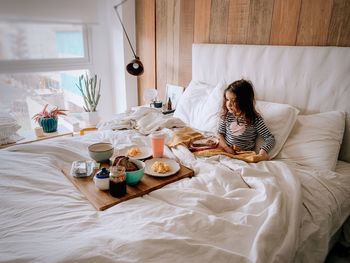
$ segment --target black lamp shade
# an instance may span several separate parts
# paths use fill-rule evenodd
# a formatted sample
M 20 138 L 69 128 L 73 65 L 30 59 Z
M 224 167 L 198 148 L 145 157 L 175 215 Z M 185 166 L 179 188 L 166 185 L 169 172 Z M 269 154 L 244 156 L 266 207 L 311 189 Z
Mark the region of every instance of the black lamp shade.
M 136 76 L 143 74 L 144 70 L 144 69 L 143 65 L 138 56 L 136 56 L 136 54 L 133 48 L 128 35 L 123 24 L 118 12 L 117 8 L 127 1 L 128 0 L 122 0 L 118 5 L 114 6 L 114 9 L 117 15 L 119 21 L 123 29 L 125 35 L 128 41 L 130 47 L 133 53 L 134 57 L 134 58 L 128 65 L 127 63 L 126 69 L 129 74 Z
M 144 68 L 142 63 L 137 56 L 136 58 L 131 61 L 126 67 L 127 72 L 132 75 L 137 76 L 138 76 L 144 73 Z

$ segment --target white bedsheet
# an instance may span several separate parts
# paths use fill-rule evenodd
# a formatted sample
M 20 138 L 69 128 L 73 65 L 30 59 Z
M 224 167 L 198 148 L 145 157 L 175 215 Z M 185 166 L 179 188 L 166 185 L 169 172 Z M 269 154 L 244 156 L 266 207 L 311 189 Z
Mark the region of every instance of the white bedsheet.
M 350 164 L 339 160 L 337 164 L 336 172 L 326 171 L 319 171 L 315 169 L 306 169 L 300 166 L 295 167 L 296 174 L 298 174 L 302 187 L 303 205 L 303 209 L 301 225 L 302 229 L 300 237 L 298 252 L 296 258 L 298 262 L 323 262 L 329 250 L 329 241 L 350 215 Z
M 167 157 L 175 158 L 195 170 L 196 176 L 173 183 L 142 197 L 123 202 L 102 212 L 96 210 L 59 170 L 62 163 L 88 157 L 86 148 L 88 144 L 99 141 L 111 141 L 119 149 L 132 144 L 149 145 L 149 138 L 131 130 L 114 132 L 108 131 L 89 134 L 83 137 L 65 138 L 27 145 L 17 146 L 0 151 L 0 192 L 1 196 L 0 261 L 33 262 L 236 262 L 294 262 L 295 256 L 304 257 L 308 249 L 297 252 L 305 236 L 299 234 L 301 220 L 304 219 L 301 193 L 305 191 L 301 185 L 303 170 L 295 171 L 283 162 L 273 161 L 250 164 L 224 157 L 214 157 L 207 159 L 197 159 L 185 148 L 180 146 L 172 152 L 167 148 Z M 345 179 L 343 183 L 335 186 L 346 198 L 350 194 L 344 190 L 350 183 Z M 313 218 L 325 212 L 308 208 Z M 328 182 L 324 181 L 320 186 L 327 190 Z M 315 238 L 314 245 L 320 244 Z M 170 136 L 172 131 L 166 130 Z

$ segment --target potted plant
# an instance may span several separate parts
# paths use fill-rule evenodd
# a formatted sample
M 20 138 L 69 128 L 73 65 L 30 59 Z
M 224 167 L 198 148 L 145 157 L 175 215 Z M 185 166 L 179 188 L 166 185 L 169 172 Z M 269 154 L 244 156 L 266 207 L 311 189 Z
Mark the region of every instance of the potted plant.
M 98 80 L 97 75 L 95 73 L 93 77 L 90 77 L 86 72 L 85 76 L 83 73 L 79 78 L 79 83 L 77 84 L 76 85 L 79 90 L 80 91 L 84 101 L 85 106 L 83 106 L 84 109 L 87 114 L 87 121 L 89 125 L 96 125 L 99 120 L 98 114 L 96 110 L 98 104 L 100 99 L 101 79 Z M 98 81 L 98 85 L 97 87 L 97 83 Z
M 48 110 L 48 104 L 46 104 L 41 112 L 37 113 L 31 118 L 36 122 L 42 127 L 44 132 L 48 133 L 55 132 L 57 131 L 58 115 L 66 115 L 65 110 L 66 112 L 66 110 L 58 108 L 57 106 L 50 110 Z

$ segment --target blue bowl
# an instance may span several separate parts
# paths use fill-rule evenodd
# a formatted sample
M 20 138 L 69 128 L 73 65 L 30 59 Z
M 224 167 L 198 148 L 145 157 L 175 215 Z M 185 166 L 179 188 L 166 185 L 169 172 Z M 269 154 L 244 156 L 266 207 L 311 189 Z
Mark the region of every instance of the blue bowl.
M 143 178 L 144 174 L 145 167 L 145 163 L 139 160 L 129 158 L 129 161 L 133 162 L 139 169 L 140 170 L 126 172 L 126 183 L 129 185 L 134 185 L 138 184 L 141 179 Z

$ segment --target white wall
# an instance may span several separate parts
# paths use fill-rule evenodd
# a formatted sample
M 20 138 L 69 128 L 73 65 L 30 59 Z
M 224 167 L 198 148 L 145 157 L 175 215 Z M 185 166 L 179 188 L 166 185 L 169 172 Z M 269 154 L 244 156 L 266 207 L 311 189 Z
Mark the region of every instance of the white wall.
M 118 4 L 121 0 L 100 0 L 98 3 L 98 25 L 92 25 L 92 45 L 93 71 L 102 77 L 101 100 L 98 109 L 102 118 L 108 120 L 113 114 L 122 112 L 132 107 L 137 105 L 137 77 L 131 76 L 126 72 L 125 67 L 132 59 L 133 55 L 118 19 L 114 9 L 114 5 Z M 119 8 L 119 12 L 134 48 L 136 47 L 135 40 L 135 0 L 129 0 Z

